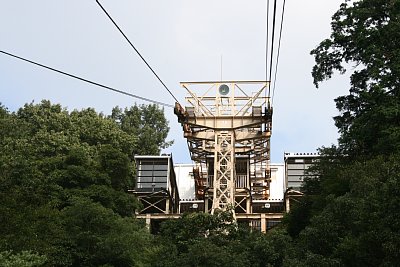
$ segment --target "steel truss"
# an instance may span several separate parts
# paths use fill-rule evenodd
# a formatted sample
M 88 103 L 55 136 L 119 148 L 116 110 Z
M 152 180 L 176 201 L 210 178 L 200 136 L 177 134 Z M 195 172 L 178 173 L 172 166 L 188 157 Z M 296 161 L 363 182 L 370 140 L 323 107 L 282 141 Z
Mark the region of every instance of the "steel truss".
M 272 127 L 272 110 L 269 97 L 265 97 L 269 82 L 265 81 L 221 81 L 217 82 L 185 82 L 181 83 L 188 93 L 186 100 L 188 105 L 184 108 L 177 103 L 174 110 L 183 128 L 184 136 L 187 140 L 192 159 L 200 166 L 194 171 L 196 182 L 196 193 L 199 198 L 212 197 L 212 213 L 218 209 L 225 210 L 231 207 L 235 209 L 238 205 L 238 201 L 235 201 L 235 195 L 239 192 L 235 185 L 236 180 L 235 165 L 236 157 L 248 157 L 250 165 L 245 185 L 249 186 L 240 192 L 241 201 L 252 199 L 267 199 L 269 192 L 269 179 L 270 139 Z M 250 205 L 246 203 L 246 209 L 238 208 L 238 210 L 243 210 L 251 214 Z M 214 170 L 207 170 L 210 166 Z M 210 175 L 214 175 L 211 182 Z

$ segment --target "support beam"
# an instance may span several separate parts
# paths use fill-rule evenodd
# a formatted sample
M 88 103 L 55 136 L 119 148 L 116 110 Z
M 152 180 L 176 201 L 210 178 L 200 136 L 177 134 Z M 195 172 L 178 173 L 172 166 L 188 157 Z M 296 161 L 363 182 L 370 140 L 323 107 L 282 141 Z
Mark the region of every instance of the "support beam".
M 205 201 L 212 200 L 211 213 L 215 213 L 216 209 L 225 210 L 232 206 L 234 213 L 236 205 L 235 195 L 244 197 L 240 212 L 251 215 L 252 199 L 257 197 L 264 199 L 268 197 L 269 189 L 269 176 L 270 142 L 272 123 L 272 110 L 269 97 L 266 97 L 269 81 L 231 81 L 227 82 L 219 81 L 216 82 L 186 82 L 181 84 L 188 92 L 186 99 L 188 105 L 185 109 L 177 103 L 174 111 L 182 125 L 184 136 L 187 140 L 192 159 L 199 164 L 206 164 L 209 169 L 205 177 L 198 176 L 198 182 L 208 181 L 207 189 L 204 188 Z M 248 162 L 247 166 L 248 180 L 245 187 L 240 183 L 236 189 L 236 158 L 245 158 Z M 247 189 L 247 195 L 243 196 L 243 188 Z M 205 212 L 209 205 L 205 204 Z
M 215 141 L 216 147 L 214 155 L 214 193 L 213 195 L 214 199 L 213 203 L 212 212 L 213 213 L 217 210 L 227 210 L 230 206 L 233 208 L 235 204 L 235 185 L 234 181 L 235 177 L 235 171 L 234 142 L 234 137 L 232 132 L 217 132 L 215 137 Z
M 261 232 L 265 233 L 267 229 L 267 225 L 266 216 L 265 214 L 261 214 Z
M 146 216 L 145 220 L 147 229 L 150 231 L 151 227 L 151 214 L 146 214 Z

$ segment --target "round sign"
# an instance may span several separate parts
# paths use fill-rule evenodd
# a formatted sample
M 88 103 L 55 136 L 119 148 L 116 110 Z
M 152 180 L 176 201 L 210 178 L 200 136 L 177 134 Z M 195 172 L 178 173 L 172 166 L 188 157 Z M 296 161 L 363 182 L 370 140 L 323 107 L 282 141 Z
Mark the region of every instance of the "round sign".
M 227 95 L 229 93 L 229 89 L 228 85 L 224 84 L 220 85 L 219 89 L 219 93 L 222 95 Z

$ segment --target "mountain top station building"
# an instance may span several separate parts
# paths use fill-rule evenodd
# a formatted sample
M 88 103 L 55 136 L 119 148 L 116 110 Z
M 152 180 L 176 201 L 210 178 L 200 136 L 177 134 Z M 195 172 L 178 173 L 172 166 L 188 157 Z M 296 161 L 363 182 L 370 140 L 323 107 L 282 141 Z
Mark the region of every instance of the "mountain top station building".
M 172 155 L 152 156 L 137 156 L 135 159 L 137 167 L 137 178 L 134 193 L 143 204 L 143 209 L 137 213 L 137 218 L 144 218 L 149 225 L 156 225 L 159 221 L 171 218 L 178 218 L 183 212 L 203 212 L 212 214 L 219 211 L 230 211 L 237 222 L 247 223 L 253 228 L 264 232 L 280 222 L 286 210 L 290 209 L 290 200 L 285 199 L 285 196 L 293 196 L 293 192 L 287 192 L 290 177 L 290 184 L 295 182 L 296 189 L 300 188 L 301 180 L 295 181 L 296 175 L 308 168 L 309 164 L 302 165 L 303 169 L 293 163 L 301 160 L 289 157 L 285 164 L 270 164 L 270 140 L 272 132 L 272 117 L 273 111 L 268 91 L 270 87 L 270 81 L 216 81 L 214 82 L 182 82 L 181 86 L 187 91 L 186 106 L 182 107 L 179 102 L 175 103 L 174 113 L 182 127 L 183 135 L 186 139 L 193 164 L 173 165 Z
M 143 207 L 137 213 L 135 217 L 145 219 L 150 228 L 154 228 L 163 220 L 179 218 L 183 213 L 202 212 L 210 212 L 210 201 L 207 195 L 212 185 L 212 176 L 202 183 L 196 179 L 196 164 L 173 164 L 172 155 L 163 155 L 159 156 L 135 156 L 137 172 L 135 187 L 131 192 L 137 196 Z M 319 158 L 319 153 L 284 153 L 284 163 L 270 164 L 271 174 L 269 184 L 269 193 L 267 198 L 261 199 L 244 198 L 242 193 L 236 196 L 235 207 L 235 217 L 238 222 L 247 223 L 254 229 L 264 232 L 281 222 L 284 213 L 289 211 L 291 203 L 302 196 L 301 189 L 301 183 L 306 175 L 307 168 Z M 248 170 L 239 171 L 235 183 L 238 191 L 250 192 L 247 176 Z M 242 168 L 244 164 L 237 168 Z

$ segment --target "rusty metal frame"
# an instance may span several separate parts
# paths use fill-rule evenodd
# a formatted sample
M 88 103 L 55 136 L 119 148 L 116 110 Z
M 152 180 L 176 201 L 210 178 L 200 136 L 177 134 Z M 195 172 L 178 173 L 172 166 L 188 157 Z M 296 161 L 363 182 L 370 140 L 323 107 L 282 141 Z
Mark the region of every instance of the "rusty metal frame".
M 269 191 L 269 176 L 270 140 L 272 128 L 272 108 L 270 104 L 270 98 L 266 96 L 266 91 L 269 85 L 268 81 L 211 81 L 207 82 L 182 82 L 181 86 L 189 93 L 186 99 L 188 106 L 182 108 L 179 104 L 175 111 L 183 127 L 184 136 L 187 140 L 192 160 L 202 164 L 207 163 L 207 157 L 214 157 L 214 180 L 208 196 L 212 193 L 213 203 L 211 213 L 218 209 L 226 210 L 228 206 L 235 207 L 237 203 L 235 203 L 235 158 L 239 155 L 248 155 L 250 160 L 249 186 L 250 184 L 248 198 L 255 199 L 267 199 Z M 218 90 L 222 84 L 228 85 L 230 92 L 225 95 L 221 95 Z

